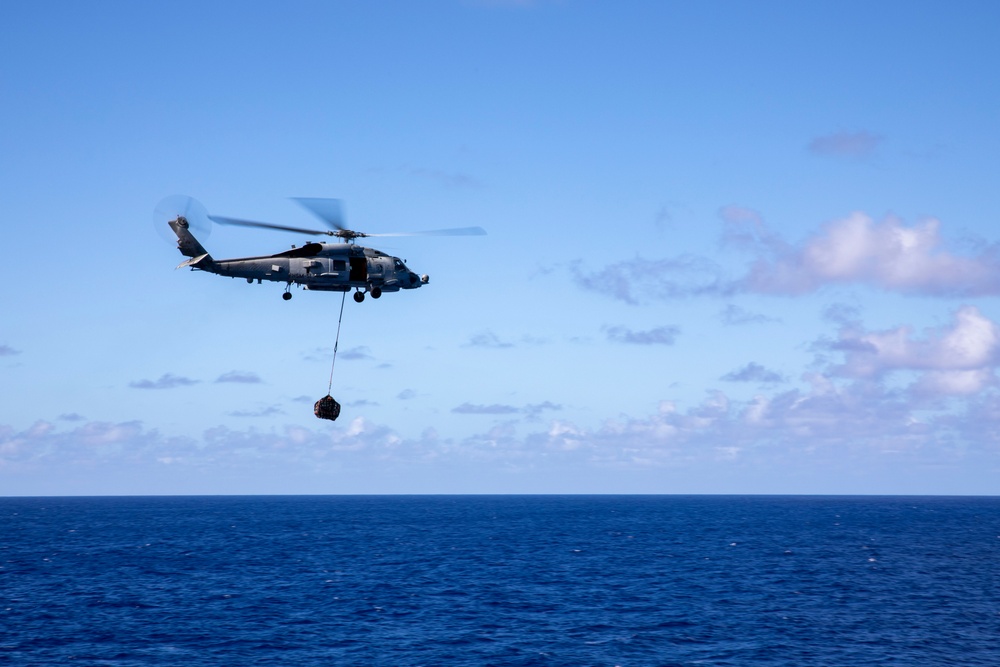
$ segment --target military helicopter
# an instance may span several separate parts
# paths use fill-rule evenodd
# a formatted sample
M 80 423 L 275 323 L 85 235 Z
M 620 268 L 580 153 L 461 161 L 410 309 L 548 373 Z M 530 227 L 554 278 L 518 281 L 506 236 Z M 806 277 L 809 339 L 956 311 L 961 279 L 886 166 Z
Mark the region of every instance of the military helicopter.
M 200 203 L 189 197 L 176 194 L 161 201 L 154 210 L 154 217 L 160 226 L 164 218 L 176 237 L 178 250 L 189 259 L 176 266 L 237 278 L 244 278 L 248 283 L 269 281 L 286 283 L 283 299 L 292 299 L 291 286 L 296 283 L 311 291 L 344 292 L 355 290 L 353 297 L 356 302 L 363 302 L 367 293 L 376 300 L 384 293 L 418 288 L 429 283 L 429 276 L 415 274 L 399 259 L 376 249 L 357 245 L 357 238 L 397 236 L 459 236 L 486 235 L 481 227 L 468 227 L 424 231 L 369 234 L 348 229 L 344 225 L 340 200 L 316 198 L 292 198 L 327 225 L 328 229 L 310 229 L 210 215 Z M 271 255 L 217 260 L 212 257 L 195 236 L 195 231 L 202 235 L 210 229 L 209 220 L 220 224 L 288 231 L 314 236 L 333 236 L 342 240 L 338 243 L 311 242 Z

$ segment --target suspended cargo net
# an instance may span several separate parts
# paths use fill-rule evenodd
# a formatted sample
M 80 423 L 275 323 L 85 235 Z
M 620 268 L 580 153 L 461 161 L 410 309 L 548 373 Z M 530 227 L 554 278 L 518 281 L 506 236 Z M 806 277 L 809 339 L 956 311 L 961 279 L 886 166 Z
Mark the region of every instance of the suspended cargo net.
M 346 290 L 343 294 L 335 342 L 327 395 L 319 400 L 314 405 L 314 413 L 317 418 L 326 419 L 333 421 L 337 419 L 341 411 L 341 406 L 331 395 L 333 375 L 335 366 L 344 307 L 344 303 L 346 299 Z
M 317 418 L 326 419 L 333 421 L 337 419 L 341 411 L 341 407 L 339 403 L 329 395 L 318 400 L 314 405 L 314 412 Z

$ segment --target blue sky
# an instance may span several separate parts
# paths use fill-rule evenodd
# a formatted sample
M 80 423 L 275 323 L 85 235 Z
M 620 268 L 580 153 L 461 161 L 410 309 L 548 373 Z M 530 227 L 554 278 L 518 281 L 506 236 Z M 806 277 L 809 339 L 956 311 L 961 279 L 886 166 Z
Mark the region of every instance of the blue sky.
M 261 493 L 832 493 L 995 494 L 1000 488 L 1000 231 L 996 199 L 1000 160 L 998 7 L 988 2 L 705 3 L 455 0 L 438 2 L 148 3 L 9 2 L 0 7 L 0 185 L 5 243 L 0 328 L 0 494 Z M 299 291 L 286 303 L 277 284 L 260 286 L 172 268 L 184 258 L 153 229 L 152 210 L 163 196 L 192 195 L 215 214 L 301 226 L 313 221 L 289 196 L 340 197 L 352 228 L 373 232 L 483 226 L 487 237 L 383 239 L 377 246 L 432 277 L 427 288 L 346 305 L 333 393 L 345 408 L 333 424 L 312 417 L 312 403 L 326 393 L 340 295 Z M 216 226 L 203 242 L 216 258 L 277 252 L 306 239 L 295 234 Z

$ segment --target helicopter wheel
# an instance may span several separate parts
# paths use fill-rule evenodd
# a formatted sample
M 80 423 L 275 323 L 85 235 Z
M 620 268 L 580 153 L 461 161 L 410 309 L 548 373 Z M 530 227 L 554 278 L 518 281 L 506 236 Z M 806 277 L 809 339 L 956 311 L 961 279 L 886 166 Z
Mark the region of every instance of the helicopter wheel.
M 354 293 L 353 297 L 356 302 L 359 303 L 363 302 L 363 301 L 365 297 L 364 293 L 360 291 L 358 291 Z
M 291 292 L 285 291 L 282 296 L 283 300 L 290 300 L 293 296 Z
M 370 293 L 373 299 L 379 299 L 382 294 L 382 289 L 376 286 L 370 289 Z

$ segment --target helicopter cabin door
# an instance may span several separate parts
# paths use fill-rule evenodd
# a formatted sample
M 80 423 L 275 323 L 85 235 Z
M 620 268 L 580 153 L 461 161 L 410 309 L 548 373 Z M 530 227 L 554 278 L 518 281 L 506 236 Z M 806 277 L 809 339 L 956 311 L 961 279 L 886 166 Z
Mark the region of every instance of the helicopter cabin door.
M 350 257 L 350 269 L 349 280 L 352 282 L 366 282 L 368 278 L 367 271 L 367 261 L 365 257 Z

